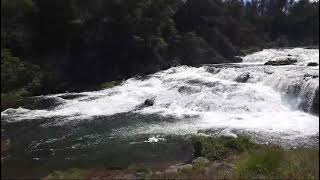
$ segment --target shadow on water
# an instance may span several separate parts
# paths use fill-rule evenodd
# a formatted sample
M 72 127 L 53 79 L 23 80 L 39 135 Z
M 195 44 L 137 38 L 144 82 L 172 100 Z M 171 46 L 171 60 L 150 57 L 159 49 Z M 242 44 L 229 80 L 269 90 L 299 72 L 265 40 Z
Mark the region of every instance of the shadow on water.
M 149 165 L 159 163 L 183 161 L 189 161 L 192 157 L 192 147 L 189 141 L 185 137 L 179 136 L 167 136 L 159 134 L 145 134 L 143 133 L 135 135 L 114 133 L 119 128 L 127 127 L 130 129 L 138 127 L 142 124 L 155 124 L 160 122 L 164 122 L 168 123 L 177 121 L 177 119 L 171 118 L 166 118 L 156 115 L 144 115 L 129 113 L 124 113 L 106 117 L 96 117 L 92 119 L 84 120 L 76 124 L 70 122 L 63 125 L 48 125 L 48 123 L 65 120 L 63 118 L 45 119 L 41 119 L 7 123 L 1 120 L 2 132 L 2 138 L 6 138 L 10 139 L 10 148 L 7 153 L 3 155 L 1 170 L 2 177 L 11 178 L 38 178 L 43 177 L 53 170 L 63 170 L 76 167 L 79 168 L 106 167 L 115 168 L 113 167 L 125 168 L 132 164 L 141 163 L 148 163 Z

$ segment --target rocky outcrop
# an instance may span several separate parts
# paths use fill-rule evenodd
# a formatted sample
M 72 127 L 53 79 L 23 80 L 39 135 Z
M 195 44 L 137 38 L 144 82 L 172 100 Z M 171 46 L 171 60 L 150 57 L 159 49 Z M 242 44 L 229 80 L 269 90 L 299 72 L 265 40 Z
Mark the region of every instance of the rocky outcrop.
M 281 66 L 284 65 L 290 65 L 298 62 L 296 61 L 298 60 L 291 58 L 284 58 L 286 59 L 272 60 L 267 62 L 263 65 Z
M 250 78 L 250 73 L 248 72 L 244 72 L 246 73 L 243 73 L 236 78 L 235 81 L 240 83 L 244 83 L 248 81 Z

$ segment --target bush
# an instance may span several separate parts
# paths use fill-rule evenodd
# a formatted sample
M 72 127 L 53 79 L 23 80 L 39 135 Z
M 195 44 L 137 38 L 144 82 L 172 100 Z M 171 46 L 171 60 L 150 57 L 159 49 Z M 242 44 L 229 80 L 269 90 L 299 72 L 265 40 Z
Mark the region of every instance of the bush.
M 32 11 L 33 5 L 33 1 L 31 0 L 1 0 L 1 16 L 8 17 L 16 16 L 18 15 L 22 15 L 25 13 L 29 13 Z
M 115 86 L 119 85 L 120 83 L 120 81 L 109 81 L 111 82 L 106 82 L 100 85 L 100 86 L 102 89 L 106 89 L 113 88 Z
M 17 57 L 14 57 L 8 49 L 2 49 L 1 52 L 1 84 L 2 84 L 1 88 L 1 92 L 7 92 L 13 90 L 18 89 L 26 85 L 32 81 L 35 75 L 36 71 L 39 67 L 23 62 Z
M 30 96 L 31 94 L 31 93 L 25 90 L 21 89 L 21 90 L 12 91 L 8 93 L 1 93 L 1 110 L 3 110 L 9 108 L 16 108 L 22 105 L 26 97 Z
M 54 179 L 86 179 L 86 178 L 89 174 L 90 171 L 89 170 L 79 169 L 74 168 L 66 171 L 54 171 L 54 172 L 50 174 L 47 177 L 43 178 L 47 180 Z
M 244 151 L 255 147 L 255 144 L 250 141 L 247 137 L 243 137 L 241 136 L 237 138 L 223 136 L 219 137 L 194 136 L 192 139 L 192 143 L 194 148 L 194 156 L 197 157 L 205 157 L 209 159 L 210 160 L 221 160 L 227 157 L 227 155 L 235 153 L 243 152 Z

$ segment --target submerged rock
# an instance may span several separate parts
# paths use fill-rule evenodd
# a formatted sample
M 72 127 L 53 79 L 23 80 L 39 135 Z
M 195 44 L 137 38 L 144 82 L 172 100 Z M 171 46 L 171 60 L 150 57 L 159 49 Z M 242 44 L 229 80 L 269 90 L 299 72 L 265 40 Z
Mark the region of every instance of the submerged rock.
M 153 106 L 154 104 L 154 100 L 152 99 L 146 99 L 144 103 L 145 106 Z
M 243 73 L 236 78 L 235 81 L 238 82 L 243 83 L 247 82 L 250 78 L 250 73 L 248 72 L 244 72 L 246 73 Z
M 238 63 L 242 62 L 243 61 L 241 57 L 236 56 L 234 57 L 233 58 L 233 62 Z
M 193 87 L 187 86 L 182 86 L 178 88 L 178 91 L 179 93 L 192 94 L 200 92 L 200 90 Z
M 306 65 L 309 66 L 317 66 L 320 65 L 316 62 L 310 62 Z
M 298 60 L 290 58 L 286 58 L 286 59 L 275 60 L 271 60 L 265 63 L 264 65 L 280 66 L 283 65 L 290 65 L 298 62 L 296 61 Z
M 82 97 L 86 96 L 85 95 L 79 94 L 64 94 L 59 96 L 57 97 L 59 97 L 66 100 L 70 100 Z
M 206 71 L 212 74 L 216 74 L 220 72 L 222 70 L 220 68 L 212 67 L 208 67 L 207 66 Z

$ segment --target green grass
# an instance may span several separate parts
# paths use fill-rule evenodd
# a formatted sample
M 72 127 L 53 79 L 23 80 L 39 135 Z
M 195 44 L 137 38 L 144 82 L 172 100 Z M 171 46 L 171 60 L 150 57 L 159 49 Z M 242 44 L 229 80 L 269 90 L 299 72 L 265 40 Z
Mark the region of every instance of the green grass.
M 253 142 L 248 138 L 241 136 L 237 138 L 227 137 L 222 136 L 218 137 L 194 136 L 192 140 L 194 148 L 194 157 L 205 157 L 212 161 L 216 161 L 217 160 L 230 163 L 236 165 L 236 172 L 227 172 L 234 175 L 228 178 L 233 179 L 319 179 L 319 148 L 284 149 L 278 146 L 266 145 L 260 145 Z M 194 167 L 192 174 L 199 174 L 200 171 Z M 219 178 L 226 178 L 224 176 Z M 204 167 L 200 168 L 204 170 Z M 220 174 L 218 171 L 216 174 Z
M 319 179 L 319 148 L 314 148 L 308 149 L 306 148 L 293 150 L 275 149 L 271 149 L 267 148 L 269 149 L 264 149 L 255 151 L 250 153 L 242 160 L 237 164 L 239 177 L 245 179 L 257 179 L 255 178 L 272 179 L 276 178 L 285 179 Z

